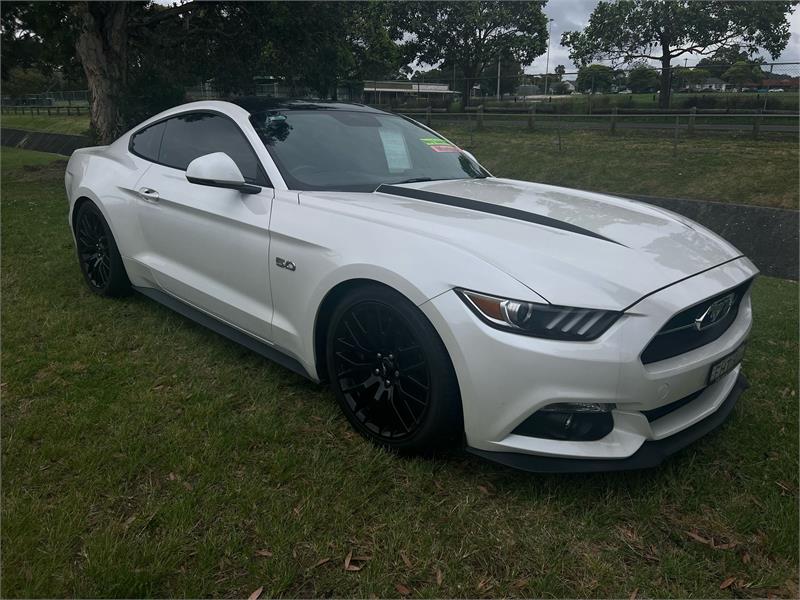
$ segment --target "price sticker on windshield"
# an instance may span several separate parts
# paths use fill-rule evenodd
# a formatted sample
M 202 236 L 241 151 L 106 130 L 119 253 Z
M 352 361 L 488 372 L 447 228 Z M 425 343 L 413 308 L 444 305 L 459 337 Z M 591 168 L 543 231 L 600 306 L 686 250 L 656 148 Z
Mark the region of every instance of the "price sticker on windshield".
M 460 150 L 445 139 L 434 137 L 427 138 L 420 138 L 420 141 L 429 147 L 433 152 L 449 152 L 458 153 Z
M 387 164 L 389 171 L 393 173 L 400 172 L 411 169 L 411 165 L 410 158 L 403 134 L 399 129 L 380 128 L 379 132 Z

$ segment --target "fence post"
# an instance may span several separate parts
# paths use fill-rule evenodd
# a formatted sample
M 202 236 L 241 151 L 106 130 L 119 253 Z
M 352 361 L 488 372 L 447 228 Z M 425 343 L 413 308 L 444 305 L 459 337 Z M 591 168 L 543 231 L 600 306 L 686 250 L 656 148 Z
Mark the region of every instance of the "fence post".
M 533 131 L 535 127 L 535 123 L 536 105 L 534 104 L 529 108 L 528 117 L 528 130 Z
M 673 157 L 677 156 L 678 137 L 679 133 L 679 115 L 676 115 L 675 122 L 674 132 L 673 149 Z
M 612 136 L 616 134 L 617 114 L 618 110 L 617 107 L 613 107 L 612 110 L 610 122 L 610 133 Z
M 431 125 L 431 116 L 432 108 L 430 104 L 429 104 L 426 109 L 426 125 L 430 127 Z
M 694 106 L 690 108 L 690 113 L 688 123 L 688 135 L 693 136 L 695 132 L 695 119 L 698 107 Z
M 558 146 L 558 150 L 560 153 L 562 148 L 561 129 L 561 117 L 560 113 L 557 113 L 556 119 L 557 123 L 557 134 Z
M 477 128 L 482 131 L 484 123 L 483 117 L 484 113 L 484 106 L 480 105 L 477 110 L 478 115 L 477 118 Z
M 758 110 L 755 116 L 753 124 L 753 138 L 758 139 L 760 133 L 761 111 L 762 110 Z

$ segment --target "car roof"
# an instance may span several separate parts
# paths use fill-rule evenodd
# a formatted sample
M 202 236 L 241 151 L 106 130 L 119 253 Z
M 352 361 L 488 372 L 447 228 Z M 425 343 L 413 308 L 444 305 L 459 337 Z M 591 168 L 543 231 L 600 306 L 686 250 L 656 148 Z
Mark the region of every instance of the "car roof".
M 355 103 L 335 102 L 282 98 L 249 96 L 229 99 L 227 101 L 237 105 L 251 113 L 251 114 L 273 110 L 313 110 L 352 111 L 385 114 L 385 112 L 362 104 Z

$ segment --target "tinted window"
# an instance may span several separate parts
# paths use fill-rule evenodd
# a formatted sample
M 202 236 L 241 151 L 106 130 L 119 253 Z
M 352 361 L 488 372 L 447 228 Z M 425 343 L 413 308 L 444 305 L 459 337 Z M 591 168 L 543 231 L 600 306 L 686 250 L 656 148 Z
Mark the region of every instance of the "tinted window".
M 434 133 L 398 116 L 364 111 L 329 110 L 278 110 L 254 114 L 250 119 L 290 188 L 302 190 L 372 191 L 383 183 L 398 183 L 413 180 L 467 179 L 485 177 L 485 171 L 458 148 Z
M 160 122 L 137 133 L 131 139 L 131 150 L 136 154 L 148 160 L 154 161 L 158 160 L 159 151 L 166 124 L 164 122 Z
M 216 152 L 224 152 L 236 163 L 245 179 L 249 182 L 255 183 L 261 181 L 258 159 L 243 134 L 233 122 L 223 116 L 207 113 L 192 113 L 166 120 L 166 129 L 161 146 L 159 162 L 168 166 L 185 170 L 190 162 L 200 156 Z

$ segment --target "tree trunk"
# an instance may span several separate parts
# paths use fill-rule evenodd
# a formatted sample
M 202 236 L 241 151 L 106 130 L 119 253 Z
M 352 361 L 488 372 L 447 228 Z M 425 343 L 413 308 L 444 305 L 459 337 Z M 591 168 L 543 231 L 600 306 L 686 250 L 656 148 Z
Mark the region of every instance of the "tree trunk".
M 659 97 L 659 109 L 668 109 L 670 104 L 671 84 L 671 59 L 666 49 L 665 50 L 661 60 L 660 92 Z
M 121 108 L 127 80 L 127 24 L 128 2 L 78 2 L 71 8 L 78 21 L 79 33 L 76 42 L 76 51 L 85 73 L 88 84 L 90 99 L 90 120 L 92 129 L 99 143 L 108 144 L 118 137 L 125 129 Z

